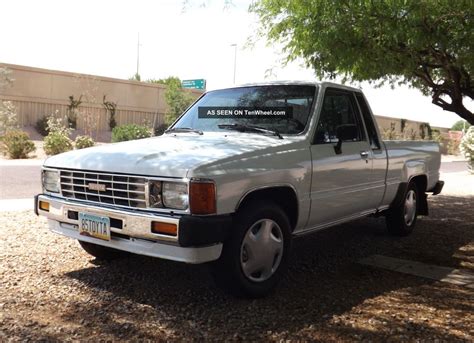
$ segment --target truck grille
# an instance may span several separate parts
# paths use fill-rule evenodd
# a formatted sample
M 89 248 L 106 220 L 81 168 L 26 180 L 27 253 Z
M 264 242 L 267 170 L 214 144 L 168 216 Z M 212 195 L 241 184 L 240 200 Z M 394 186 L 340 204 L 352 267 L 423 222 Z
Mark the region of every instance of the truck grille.
M 128 207 L 135 208 L 146 208 L 146 200 L 145 187 L 147 180 L 142 177 L 131 176 L 108 173 L 87 172 L 70 170 L 60 170 L 60 176 L 61 192 L 64 197 L 69 198 Z

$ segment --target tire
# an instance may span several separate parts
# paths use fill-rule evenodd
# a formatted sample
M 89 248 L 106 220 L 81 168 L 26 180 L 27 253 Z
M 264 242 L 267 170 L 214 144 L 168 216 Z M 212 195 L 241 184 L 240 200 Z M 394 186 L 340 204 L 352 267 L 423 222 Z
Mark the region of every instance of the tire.
M 230 238 L 225 242 L 220 259 L 213 266 L 213 275 L 217 285 L 234 295 L 240 297 L 258 298 L 267 295 L 276 287 L 287 267 L 289 254 L 291 246 L 291 236 L 289 219 L 285 212 L 276 204 L 253 201 L 248 203 L 236 214 Z
M 387 228 L 390 234 L 398 236 L 406 236 L 412 233 L 416 225 L 419 206 L 419 196 L 417 187 L 414 182 L 410 182 L 408 186 L 402 201 L 399 205 L 389 210 L 388 214 L 386 216 L 386 222 Z
M 99 245 L 87 242 L 81 241 L 79 240 L 78 242 L 85 251 L 92 256 L 100 260 L 112 260 L 127 256 L 127 253 L 119 250 Z

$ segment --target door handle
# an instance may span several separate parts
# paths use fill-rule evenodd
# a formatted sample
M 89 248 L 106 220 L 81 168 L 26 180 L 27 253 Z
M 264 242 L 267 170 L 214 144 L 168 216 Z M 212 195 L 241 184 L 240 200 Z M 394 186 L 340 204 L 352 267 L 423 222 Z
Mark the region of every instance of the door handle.
M 361 157 L 366 159 L 367 158 L 369 157 L 369 151 L 361 151 L 360 154 Z

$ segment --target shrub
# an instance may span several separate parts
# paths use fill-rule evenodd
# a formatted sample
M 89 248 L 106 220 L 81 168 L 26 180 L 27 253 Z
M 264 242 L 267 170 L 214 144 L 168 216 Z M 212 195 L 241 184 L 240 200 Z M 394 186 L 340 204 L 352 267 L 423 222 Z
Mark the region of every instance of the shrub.
M 460 149 L 464 156 L 467 158 L 470 171 L 470 172 L 474 174 L 474 126 L 471 126 L 463 137 L 460 144 Z
M 126 141 L 151 137 L 151 132 L 149 128 L 145 126 L 141 126 L 134 124 L 124 125 L 116 127 L 112 130 L 112 142 L 117 142 Z
M 81 149 L 91 147 L 95 145 L 95 143 L 93 139 L 89 136 L 77 136 L 75 140 L 75 145 L 76 149 Z
M 48 134 L 44 139 L 44 150 L 47 155 L 54 155 L 68 151 L 72 150 L 73 148 L 72 140 L 68 136 L 61 132 L 57 131 L 53 131 Z
M 154 135 L 157 136 L 163 135 L 166 130 L 167 130 L 169 126 L 165 124 L 162 124 L 160 125 L 154 129 Z
M 28 154 L 36 150 L 35 146 L 27 133 L 19 130 L 11 130 L 6 133 L 3 138 L 2 141 L 5 151 L 10 158 L 13 159 L 27 158 Z
M 37 120 L 35 127 L 36 131 L 44 137 L 48 135 L 49 131 L 48 126 L 48 116 L 43 116 L 43 117 Z
M 10 130 L 16 130 L 18 127 L 17 117 L 16 113 L 16 109 L 14 105 L 13 105 L 11 101 L 0 101 L 0 137 Z
M 459 149 L 460 141 L 454 139 L 450 139 L 447 146 L 448 154 L 453 155 L 458 155 L 459 153 Z

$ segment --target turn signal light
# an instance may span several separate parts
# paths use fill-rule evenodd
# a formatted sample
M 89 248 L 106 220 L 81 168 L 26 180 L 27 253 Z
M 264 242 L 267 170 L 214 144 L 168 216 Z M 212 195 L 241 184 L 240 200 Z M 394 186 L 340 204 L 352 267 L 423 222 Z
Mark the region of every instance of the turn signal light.
M 177 228 L 176 224 L 167 223 L 159 222 L 152 221 L 151 226 L 151 231 L 156 234 L 160 234 L 173 236 L 177 236 Z
M 190 208 L 191 213 L 200 215 L 215 214 L 216 212 L 216 191 L 215 184 L 211 181 L 191 181 L 190 184 L 189 194 Z
M 40 201 L 39 202 L 39 208 L 44 211 L 48 211 L 49 213 L 49 207 L 50 207 L 48 202 Z

